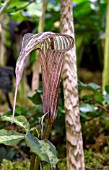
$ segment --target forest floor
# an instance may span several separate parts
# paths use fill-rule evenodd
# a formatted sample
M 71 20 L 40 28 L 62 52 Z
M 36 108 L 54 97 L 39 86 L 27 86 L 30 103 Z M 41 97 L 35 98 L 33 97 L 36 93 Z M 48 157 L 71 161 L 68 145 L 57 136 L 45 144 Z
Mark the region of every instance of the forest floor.
M 85 164 L 86 170 L 109 170 L 109 116 L 107 113 L 104 120 L 102 117 L 97 117 L 85 122 L 82 122 L 83 139 L 84 145 L 85 160 Z M 4 145 L 0 145 L 0 159 L 1 165 L 0 170 L 29 170 L 29 166 L 30 166 L 29 162 L 29 158 L 27 154 L 27 148 L 25 147 L 19 145 L 18 148 L 6 147 Z M 57 170 L 67 170 L 66 161 L 66 156 L 65 149 L 66 151 L 65 142 L 65 136 L 66 135 L 62 134 L 66 132 L 61 130 L 63 129 L 59 129 L 62 136 L 59 137 L 59 135 L 54 137 L 56 139 L 52 139 L 59 153 L 59 160 L 60 160 L 57 166 Z M 81 73 L 79 76 L 80 80 L 85 83 L 93 82 L 98 84 L 101 85 L 101 74 L 100 72 L 92 73 L 83 69 L 82 71 L 81 69 Z M 1 97 L 0 104 L 0 113 L 5 112 L 5 114 L 8 110 L 8 104 L 6 103 L 6 99 L 4 94 L 0 92 L 0 99 Z M 8 129 L 13 129 L 12 125 L 9 125 L 5 124 L 5 128 Z M 49 170 L 48 164 L 43 167 L 43 170 Z M 12 102 L 13 97 L 11 93 L 10 98 Z M 3 128 L 3 125 L 1 121 L 0 128 Z M 22 147 L 23 147 L 23 151 L 22 148 Z

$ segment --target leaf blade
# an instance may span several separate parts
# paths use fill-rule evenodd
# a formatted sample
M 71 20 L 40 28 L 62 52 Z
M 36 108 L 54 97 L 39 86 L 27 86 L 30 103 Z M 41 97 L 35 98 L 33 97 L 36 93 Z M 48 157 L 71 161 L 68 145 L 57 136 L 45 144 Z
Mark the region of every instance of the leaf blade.
M 27 120 L 24 116 L 16 116 L 14 120 L 14 123 L 24 129 L 26 132 L 29 131 L 30 127 L 29 122 Z M 3 121 L 7 121 L 11 122 L 12 121 L 12 117 L 6 116 L 1 116 L 1 120 Z
M 56 150 L 54 146 L 49 142 L 48 141 L 40 140 L 37 138 L 31 135 L 29 131 L 26 136 L 26 140 L 27 144 L 30 148 L 32 152 L 36 154 L 40 159 L 45 161 L 51 164 L 52 167 L 55 167 L 58 161 L 56 154 Z
M 1 131 L 0 129 L 0 143 L 2 144 L 14 146 L 18 144 L 23 138 L 24 140 L 25 135 L 24 134 L 13 131 L 10 131 L 2 129 Z

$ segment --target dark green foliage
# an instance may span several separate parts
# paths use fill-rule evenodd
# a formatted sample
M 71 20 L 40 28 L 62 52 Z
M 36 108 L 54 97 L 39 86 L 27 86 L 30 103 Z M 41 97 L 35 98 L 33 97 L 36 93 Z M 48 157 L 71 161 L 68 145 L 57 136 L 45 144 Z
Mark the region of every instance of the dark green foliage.
M 106 109 L 108 112 L 108 104 L 109 106 L 108 99 L 108 88 L 106 88 L 107 90 L 105 94 L 104 95 L 101 91 L 101 87 L 93 83 L 85 84 L 81 82 L 79 82 L 79 88 L 80 104 L 81 122 L 83 122 L 86 124 L 82 124 L 83 130 L 83 139 L 85 136 L 85 146 L 87 149 L 87 143 L 89 143 L 92 145 L 94 144 L 97 138 L 100 134 L 99 131 L 99 127 L 102 127 L 102 129 L 105 129 L 105 134 L 108 138 L 107 134 L 107 130 L 109 127 L 109 121 L 105 118 L 105 113 Z M 42 156 L 41 153 L 40 140 L 32 135 L 36 134 L 34 135 L 40 135 L 40 130 L 39 125 L 41 128 L 41 125 L 39 121 L 42 115 L 42 110 L 41 97 L 42 93 L 40 90 L 39 93 L 35 92 L 36 98 L 36 106 L 30 109 L 19 106 L 16 107 L 16 113 L 20 116 L 15 117 L 15 119 L 14 123 L 18 126 L 20 126 L 25 132 L 26 130 L 26 141 L 31 150 L 32 151 L 39 155 L 40 158 L 48 162 L 52 162 L 52 167 L 53 165 L 53 161 L 48 160 L 52 159 L 51 154 L 48 153 L 48 156 L 44 156 L 47 154 L 44 149 L 44 153 Z M 57 147 L 58 151 L 64 153 L 59 153 L 60 158 L 61 157 L 65 157 L 65 150 L 63 150 L 60 146 L 61 143 L 65 144 L 65 121 L 64 123 L 65 117 L 65 112 L 63 106 L 62 97 L 60 92 L 59 99 L 58 113 L 57 118 L 54 124 L 53 129 L 51 133 L 51 141 L 53 141 Z M 3 121 L 7 121 L 11 122 L 11 117 L 7 116 L 1 116 L 1 120 Z M 37 133 L 33 130 L 36 130 L 32 128 L 31 135 L 29 131 L 32 126 L 33 128 L 36 122 L 36 128 Z M 44 145 L 43 144 L 44 148 L 46 144 L 51 147 L 53 146 L 47 142 L 42 141 Z M 96 165 L 93 161 L 97 162 L 96 157 L 89 166 Z M 63 162 L 57 165 L 59 167 L 63 166 L 66 169 Z M 31 124 L 31 126 L 29 124 L 25 117 L 21 115 L 25 115 L 27 117 Z M 55 163 L 54 164 L 56 164 L 57 160 L 56 156 L 53 158 Z M 87 96 L 86 94 L 84 95 L 83 93 L 85 88 L 86 91 L 87 89 Z M 96 126 L 95 125 L 97 124 L 93 121 L 99 122 L 101 123 Z M 100 162 L 98 161 L 97 166 L 99 167 Z M 54 155 L 53 156 L 57 153 L 53 152 L 50 152 Z M 99 133 L 94 134 L 95 130 Z M 31 97 L 31 100 L 34 104 L 34 101 Z M 92 138 L 92 135 L 94 135 L 95 139 Z M 39 149 L 37 150 L 35 151 L 35 147 Z M 91 159 L 87 160 L 88 158 L 86 158 L 86 162 L 88 161 Z M 62 90 L 63 89 L 58 90 L 61 92 Z M 47 164 L 45 167 L 46 170 L 46 166 L 49 166 Z M 94 127 L 92 128 L 90 130 L 90 127 Z M 35 144 L 33 144 L 34 142 L 36 140 Z M 61 84 L 61 88 L 63 88 L 62 86 Z M 92 123 L 91 125 L 91 121 L 92 119 Z M 89 133 L 91 130 L 91 134 Z M 31 143 L 31 139 L 32 141 L 33 143 Z M 10 159 L 12 158 L 10 155 Z M 12 134 L 7 133 L 10 135 Z M 37 144 L 38 141 L 39 144 Z M 30 134 L 29 136 L 27 135 Z M 11 140 L 11 135 L 10 138 Z M 36 143 L 36 147 L 35 146 Z
M 108 104 L 109 106 L 108 99 L 109 101 L 108 95 L 109 97 L 108 93 L 103 94 L 101 90 L 100 86 L 97 85 L 93 83 L 85 84 L 84 84 L 80 82 L 79 81 L 79 85 L 78 89 L 79 87 L 80 99 L 80 107 L 81 117 L 83 116 L 86 120 L 89 116 L 90 118 L 94 116 L 94 117 L 99 116 L 103 114 L 103 112 L 107 111 L 108 113 Z M 81 95 L 83 90 L 85 89 L 87 91 L 87 95 L 85 94 L 86 95 Z M 107 104 L 107 107 L 105 107 L 106 105 L 104 104 Z
M 15 132 L 17 131 L 7 130 L 0 130 L 0 143 L 3 144 L 7 145 L 14 146 L 19 143 L 22 139 L 25 139 L 27 144 L 30 148 L 31 151 L 37 155 L 40 159 L 45 161 L 49 163 L 52 166 L 50 167 L 55 167 L 58 161 L 56 154 L 56 150 L 54 146 L 49 141 L 45 140 L 40 140 L 36 137 L 32 136 L 30 132 L 30 127 L 29 123 L 25 117 L 23 116 L 19 116 L 15 117 L 14 123 L 19 126 L 23 129 L 25 130 L 26 134 Z M 12 117 L 2 116 L 1 115 L 1 120 L 6 121 L 12 122 L 11 121 Z
M 4 161 L 3 160 L 3 159 L 12 160 L 13 160 L 13 159 L 16 154 L 16 150 L 15 152 L 14 148 L 6 148 L 6 146 L 4 147 L 5 146 L 1 146 L 0 149 L 0 153 L 3 153 L 1 154 L 0 155 L 0 162 Z
M 26 136 L 26 141 L 28 146 L 30 147 L 31 151 L 37 155 L 42 159 L 40 160 L 43 160 L 47 162 L 52 166 L 50 167 L 55 167 L 58 161 L 56 154 L 56 150 L 54 146 L 48 141 L 40 140 L 37 138 L 33 136 L 28 132 Z
M 37 105 L 42 104 L 42 98 L 41 100 L 42 90 L 38 90 L 34 91 L 34 95 L 33 93 L 32 95 L 30 91 L 28 98 L 29 96 L 29 98 L 33 103 Z

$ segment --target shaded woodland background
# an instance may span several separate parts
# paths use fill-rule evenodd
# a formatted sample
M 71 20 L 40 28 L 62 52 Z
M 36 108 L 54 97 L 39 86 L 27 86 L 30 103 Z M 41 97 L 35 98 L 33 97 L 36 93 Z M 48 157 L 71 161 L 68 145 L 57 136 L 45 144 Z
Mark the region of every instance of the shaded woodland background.
M 75 36 L 77 58 L 79 99 L 80 99 L 80 114 L 82 127 L 84 146 L 85 155 L 86 169 L 102 169 L 109 170 L 109 81 L 104 80 L 108 80 L 109 74 L 103 77 L 103 69 L 106 63 L 104 59 L 105 57 L 109 58 L 109 52 L 106 47 L 106 39 L 109 39 L 107 32 L 109 17 L 109 11 L 107 12 L 109 1 L 107 0 L 97 0 L 93 1 L 85 0 L 75 0 L 72 4 L 74 18 Z M 42 30 L 45 31 L 60 32 L 60 0 L 48 0 L 46 6 L 42 7 L 42 0 L 15 0 L 10 2 L 0 17 L 0 66 L 9 66 L 15 69 L 16 60 L 17 60 L 21 46 L 21 42 L 24 34 L 29 32 L 32 33 L 37 33 Z M 32 127 L 40 128 L 38 122 L 39 122 L 39 118 L 42 114 L 42 78 L 38 60 L 36 56 L 36 52 L 34 50 L 30 55 L 24 75 L 19 89 L 16 110 L 16 115 L 25 115 L 29 121 Z M 65 164 L 66 159 L 65 132 L 65 116 L 64 105 L 63 90 L 62 79 L 61 81 L 59 95 L 58 115 L 53 128 L 50 139 L 56 147 L 58 151 L 58 156 L 61 160 L 58 166 L 59 169 L 66 169 Z M 29 156 L 28 154 L 28 149 L 25 143 L 21 142 L 18 146 L 12 148 L 0 145 L 0 158 L 2 170 L 6 170 L 10 167 L 15 169 L 15 167 L 20 166 L 16 162 L 12 163 L 5 160 L 18 161 L 23 162 L 19 168 L 24 167 L 21 170 L 27 169 L 28 165 L 27 160 Z M 0 95 L 0 110 L 1 114 L 11 115 L 11 107 L 9 108 L 9 103 L 6 99 L 6 94 L 1 88 Z M 13 99 L 15 83 L 15 75 L 13 78 L 13 85 L 12 92 L 8 93 L 11 106 L 13 103 Z M 1 130 L 5 126 L 7 130 L 17 128 L 12 125 L 1 121 L 0 126 Z M 44 18 L 44 28 L 40 27 L 41 15 L 43 10 L 46 10 Z M 33 83 L 37 87 L 35 95 L 31 97 L 30 92 L 31 90 L 35 89 Z M 35 71 L 39 77 L 34 80 L 32 78 Z M 0 1 L 0 6 L 2 7 L 4 0 Z M 108 61 L 107 63 L 106 70 L 109 71 Z

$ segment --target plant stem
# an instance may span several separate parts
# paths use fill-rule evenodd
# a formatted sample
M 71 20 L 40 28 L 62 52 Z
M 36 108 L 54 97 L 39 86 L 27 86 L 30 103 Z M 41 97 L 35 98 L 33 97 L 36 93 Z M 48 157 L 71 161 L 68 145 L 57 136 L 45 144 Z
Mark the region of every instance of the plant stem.
M 49 118 L 46 123 L 44 134 L 45 135 L 41 138 L 44 139 L 48 139 L 51 131 L 52 126 L 54 121 L 51 121 Z
M 37 156 L 33 155 L 32 155 L 31 159 L 30 170 L 33 170 L 35 162 L 35 157 Z
M 48 139 L 50 134 L 51 130 L 54 120 L 50 121 L 52 120 L 48 119 L 46 121 L 46 126 L 44 131 L 44 135 L 40 137 L 42 138 L 40 139 Z M 40 163 L 41 161 L 39 157 L 34 158 L 36 157 L 33 155 L 31 161 L 30 170 L 38 170 L 39 168 Z
M 32 170 L 38 170 L 39 168 L 40 163 L 41 161 L 39 157 L 36 157 L 34 165 L 34 169 Z

